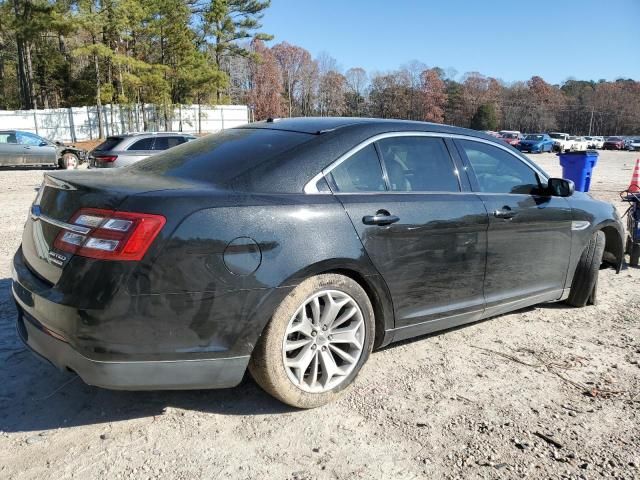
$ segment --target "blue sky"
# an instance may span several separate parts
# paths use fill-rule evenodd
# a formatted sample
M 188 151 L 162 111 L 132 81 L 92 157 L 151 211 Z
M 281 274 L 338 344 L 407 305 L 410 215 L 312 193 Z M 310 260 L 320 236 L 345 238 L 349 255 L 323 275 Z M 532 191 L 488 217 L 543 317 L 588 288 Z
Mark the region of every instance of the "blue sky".
M 272 6 L 267 10 L 263 19 L 263 30 L 276 36 L 273 42 L 286 41 L 306 48 L 314 56 L 324 51 L 335 58 L 343 70 L 358 65 L 370 72 L 392 70 L 412 60 L 418 60 L 430 66 L 455 69 L 460 76 L 467 71 L 475 71 L 507 81 L 526 80 L 536 73 L 551 83 L 560 83 L 569 78 L 593 80 L 623 77 L 640 80 L 640 0 L 532 0 L 528 2 L 497 0 L 342 0 L 272 0 Z

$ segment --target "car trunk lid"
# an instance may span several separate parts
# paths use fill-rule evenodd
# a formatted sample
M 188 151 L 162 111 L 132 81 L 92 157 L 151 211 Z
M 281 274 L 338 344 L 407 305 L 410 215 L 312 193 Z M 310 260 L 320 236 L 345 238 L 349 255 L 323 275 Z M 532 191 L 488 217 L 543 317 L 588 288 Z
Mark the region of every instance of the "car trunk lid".
M 46 174 L 33 204 L 24 229 L 22 241 L 22 253 L 25 261 L 34 274 L 52 285 L 57 283 L 65 267 L 74 255 L 60 250 L 53 245 L 61 231 L 78 231 L 84 228 L 73 225 L 70 221 L 75 213 L 82 208 L 90 208 L 110 210 L 116 210 L 126 198 L 132 195 L 154 191 L 190 187 L 190 185 L 172 178 L 150 175 L 139 175 L 121 171 L 111 170 L 107 171 L 61 172 Z

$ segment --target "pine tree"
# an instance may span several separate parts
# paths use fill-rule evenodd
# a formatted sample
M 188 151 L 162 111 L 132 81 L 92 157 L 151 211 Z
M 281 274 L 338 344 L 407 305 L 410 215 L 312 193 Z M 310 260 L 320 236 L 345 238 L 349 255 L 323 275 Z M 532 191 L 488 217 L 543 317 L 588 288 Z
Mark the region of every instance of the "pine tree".
M 224 63 L 225 57 L 238 56 L 248 57 L 252 51 L 239 42 L 252 39 L 265 41 L 271 40 L 274 36 L 256 31 L 262 27 L 260 21 L 264 10 L 270 6 L 270 0 L 211 0 L 202 15 L 203 29 L 205 39 L 212 42 L 212 57 L 216 67 L 228 74 Z M 217 93 L 218 101 L 222 95 L 222 90 L 218 88 Z

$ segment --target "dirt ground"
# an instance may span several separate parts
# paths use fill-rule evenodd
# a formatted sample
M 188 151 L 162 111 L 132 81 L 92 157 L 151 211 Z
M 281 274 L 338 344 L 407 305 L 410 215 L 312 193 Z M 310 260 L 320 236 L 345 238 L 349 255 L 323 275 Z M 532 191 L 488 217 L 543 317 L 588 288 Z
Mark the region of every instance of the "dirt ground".
M 86 386 L 80 380 L 39 361 L 19 343 L 14 330 L 15 309 L 10 294 L 10 259 L 20 242 L 23 223 L 42 177 L 42 170 L 0 171 L 0 365 L 0 479 L 132 478 L 345 479 L 364 478 L 395 479 L 422 478 L 640 478 L 640 270 L 626 267 L 618 276 L 611 270 L 601 270 L 599 305 L 576 310 L 561 304 L 540 305 L 452 331 L 397 344 L 373 354 L 354 386 L 339 402 L 311 411 L 295 411 L 266 396 L 249 378 L 232 390 L 177 392 L 117 392 Z M 636 153 L 602 151 L 592 187 L 594 197 L 616 202 L 620 212 L 625 208 L 616 194 L 628 185 Z M 561 173 L 554 154 L 532 155 L 551 175 Z

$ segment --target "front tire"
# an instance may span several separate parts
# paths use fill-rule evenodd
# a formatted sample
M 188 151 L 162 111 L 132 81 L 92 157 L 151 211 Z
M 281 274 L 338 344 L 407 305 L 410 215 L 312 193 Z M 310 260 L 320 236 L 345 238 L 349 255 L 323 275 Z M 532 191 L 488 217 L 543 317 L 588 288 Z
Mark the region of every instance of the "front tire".
M 335 274 L 322 274 L 307 279 L 295 288 L 279 305 L 257 344 L 249 364 L 249 371 L 260 387 L 280 401 L 297 408 L 312 408 L 324 405 L 336 399 L 352 383 L 372 351 L 375 333 L 375 324 L 373 308 L 367 294 L 357 282 L 346 276 Z
M 567 304 L 576 307 L 584 307 L 591 300 L 595 303 L 598 275 L 604 252 L 606 238 L 604 232 L 598 230 L 592 237 L 583 251 L 575 271 L 569 295 L 566 301 Z
M 59 161 L 59 167 L 62 169 L 77 169 L 79 162 L 79 158 L 75 154 L 68 152 L 63 154 L 61 159 Z

